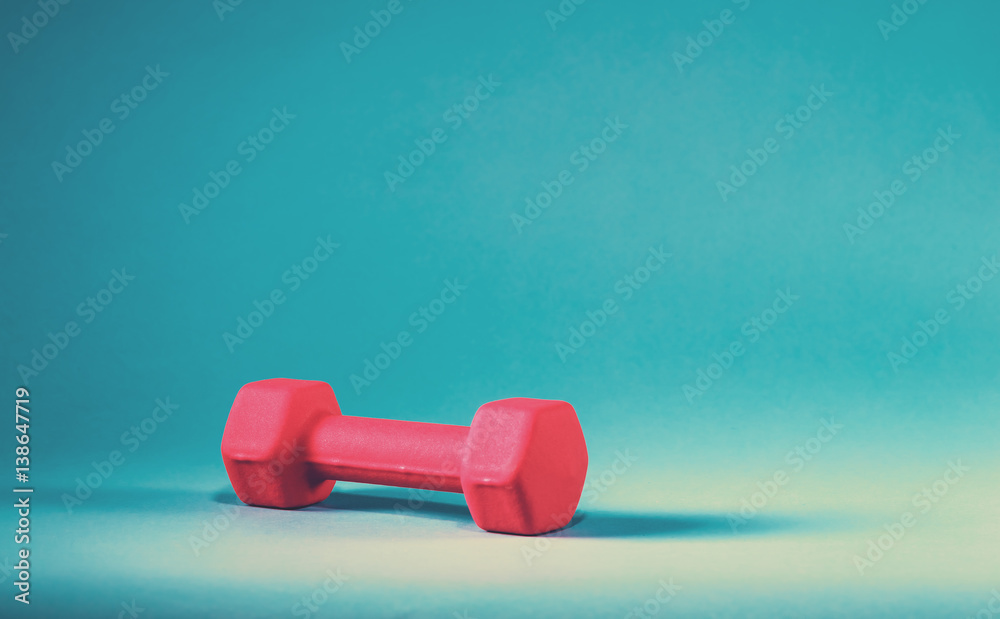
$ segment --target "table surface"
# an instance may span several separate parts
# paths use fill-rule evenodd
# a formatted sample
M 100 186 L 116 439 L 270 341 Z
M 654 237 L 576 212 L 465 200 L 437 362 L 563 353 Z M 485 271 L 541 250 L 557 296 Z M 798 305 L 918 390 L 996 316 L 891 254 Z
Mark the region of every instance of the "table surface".
M 44 532 L 36 556 L 35 612 L 63 616 L 111 616 L 134 602 L 150 617 L 203 617 L 346 616 L 391 617 L 625 616 L 636 607 L 660 616 L 867 616 L 966 617 L 986 607 L 1000 572 L 999 477 L 977 465 L 925 512 L 900 492 L 901 482 L 837 488 L 841 482 L 803 468 L 755 513 L 704 508 L 734 491 L 707 480 L 682 479 L 645 474 L 638 463 L 606 488 L 596 484 L 571 527 L 537 538 L 486 533 L 475 527 L 460 495 L 343 483 L 322 504 L 293 512 L 243 506 L 228 487 L 201 491 L 174 489 L 100 489 L 70 515 L 56 493 L 37 495 L 37 526 Z M 867 558 L 869 539 L 888 547 L 881 558 L 859 570 L 856 556 Z M 909 512 L 914 522 L 897 540 L 877 539 Z M 930 487 L 945 472 L 925 478 Z M 745 497 L 755 500 L 748 482 Z

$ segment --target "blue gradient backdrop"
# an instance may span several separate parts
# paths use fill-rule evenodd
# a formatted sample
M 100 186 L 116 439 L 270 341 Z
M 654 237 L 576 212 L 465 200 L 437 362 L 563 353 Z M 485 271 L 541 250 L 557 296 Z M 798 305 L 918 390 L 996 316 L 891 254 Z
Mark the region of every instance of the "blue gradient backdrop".
M 273 616 L 472 617 L 537 616 L 987 616 L 1000 608 L 999 283 L 989 265 L 999 253 L 1000 65 L 996 2 L 606 2 L 402 3 L 364 48 L 344 51 L 387 2 L 225 5 L 206 1 L 68 3 L 47 19 L 37 2 L 9 1 L 2 8 L 0 151 L 0 341 L 10 406 L 19 385 L 31 392 L 31 606 L 14 602 L 16 511 L 3 507 L 2 616 L 269 617 Z M 233 395 L 244 382 L 278 376 L 329 381 L 347 414 L 466 424 L 480 403 L 514 395 L 568 400 L 577 408 L 591 451 L 589 479 L 575 526 L 540 540 L 486 534 L 475 528 L 459 496 L 342 484 L 322 506 L 287 513 L 241 506 L 231 491 L 218 450 Z M 413 341 L 367 385 L 357 377 L 405 329 Z M 192 198 L 234 159 L 239 171 L 202 210 L 191 211 Z M 437 128 L 438 143 L 402 183 L 386 179 Z M 418 318 L 450 280 L 467 288 L 431 323 Z M 339 245 L 305 280 L 290 270 L 313 255 L 319 239 Z M 260 150 L 243 143 L 271 123 L 276 110 L 287 110 L 279 132 Z M 113 129 L 77 161 L 68 153 L 106 120 Z M 526 206 L 565 172 L 573 179 L 538 211 Z M 86 481 L 115 449 L 124 459 L 95 489 Z M 262 323 L 250 314 L 277 288 L 285 299 Z M 116 272 L 134 278 L 117 294 L 100 293 Z M 12 488 L 15 429 L 3 433 Z M 651 274 L 640 269 L 659 248 L 670 257 Z M 885 537 L 908 512 L 915 520 L 898 540 Z M 345 581 L 333 593 L 321 589 L 330 569 Z M 256 322 L 252 334 L 235 343 L 240 318 Z M 733 167 L 753 172 L 730 193 Z M 145 80 L 137 95 L 133 109 L 119 99 Z M 177 409 L 153 415 L 159 399 Z

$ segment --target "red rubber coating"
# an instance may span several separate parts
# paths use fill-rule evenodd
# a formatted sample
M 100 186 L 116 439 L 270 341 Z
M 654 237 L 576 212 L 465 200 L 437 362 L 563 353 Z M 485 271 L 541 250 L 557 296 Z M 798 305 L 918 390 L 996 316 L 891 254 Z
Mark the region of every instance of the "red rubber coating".
M 511 398 L 488 403 L 478 409 L 470 427 L 343 416 L 330 385 L 317 381 L 271 379 L 246 384 L 237 395 L 225 427 L 221 448 L 225 466 L 238 497 L 247 504 L 283 508 L 303 507 L 325 500 L 338 480 L 463 493 L 475 523 L 485 530 L 530 535 L 554 530 L 569 524 L 580 499 L 588 463 L 586 444 L 574 409 L 566 402 L 525 398 Z
M 344 416 L 330 416 L 318 425 L 306 445 L 306 457 L 317 472 L 327 479 L 402 487 L 428 489 L 462 493 L 460 476 L 463 452 L 469 432 L 469 427 L 451 425 Z

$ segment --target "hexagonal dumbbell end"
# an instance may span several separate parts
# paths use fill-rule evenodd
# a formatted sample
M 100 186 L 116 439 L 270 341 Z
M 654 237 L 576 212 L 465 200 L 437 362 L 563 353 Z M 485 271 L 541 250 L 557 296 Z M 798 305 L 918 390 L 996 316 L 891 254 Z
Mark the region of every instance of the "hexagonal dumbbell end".
M 475 523 L 487 531 L 532 535 L 562 528 L 570 522 L 579 503 L 587 471 L 588 457 L 583 433 L 574 409 L 567 402 L 524 398 L 512 398 L 484 404 L 476 413 L 472 423 L 463 460 L 461 478 L 462 488 Z
M 282 508 L 303 507 L 327 499 L 336 481 L 325 479 L 314 470 L 308 459 L 307 440 L 314 428 L 331 415 L 341 416 L 340 409 L 331 386 L 325 382 L 287 379 L 271 379 L 246 384 L 238 392 L 225 427 L 222 443 L 222 453 L 225 466 L 237 496 L 246 504 Z

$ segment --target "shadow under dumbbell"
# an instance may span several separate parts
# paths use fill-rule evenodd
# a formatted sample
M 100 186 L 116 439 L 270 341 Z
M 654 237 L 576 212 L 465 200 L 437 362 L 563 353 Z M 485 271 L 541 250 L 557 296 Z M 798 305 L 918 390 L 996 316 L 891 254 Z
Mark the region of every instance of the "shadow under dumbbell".
M 734 538 L 772 534 L 824 530 L 836 527 L 831 519 L 759 515 L 741 523 L 732 521 L 728 514 L 696 514 L 674 513 L 596 511 L 578 512 L 567 527 L 543 535 L 573 538 L 629 538 L 636 537 L 659 538 L 720 537 Z M 385 488 L 361 492 L 334 490 L 326 500 L 304 509 L 345 510 L 378 513 L 404 513 L 411 516 L 473 524 L 469 510 L 460 495 L 425 492 L 426 500 L 403 489 Z M 218 492 L 213 498 L 216 502 L 228 504 L 242 504 L 233 492 Z
M 337 510 L 349 510 L 396 513 L 444 520 L 472 522 L 471 514 L 461 495 L 426 491 L 422 494 L 403 489 L 386 488 L 361 492 L 351 491 L 343 491 L 339 492 L 335 489 L 327 499 L 313 506 L 314 507 Z M 453 495 L 454 501 L 449 500 Z
M 733 523 L 726 514 L 699 514 L 589 511 L 578 513 L 567 527 L 545 535 L 576 538 L 680 537 L 737 537 L 791 532 L 797 530 L 812 530 L 817 526 L 826 527 L 819 522 L 812 522 L 785 517 L 760 516 L 742 523 Z
M 334 490 L 326 500 L 302 509 L 322 509 L 360 511 L 378 513 L 403 513 L 410 515 L 444 520 L 472 522 L 471 515 L 462 497 L 456 494 L 422 491 L 424 496 L 435 496 L 433 500 L 422 499 L 421 494 L 412 494 L 406 489 L 386 488 L 362 492 Z M 244 505 L 233 491 L 222 491 L 215 494 L 213 498 L 218 503 L 237 505 Z M 455 500 L 450 500 L 453 495 Z

